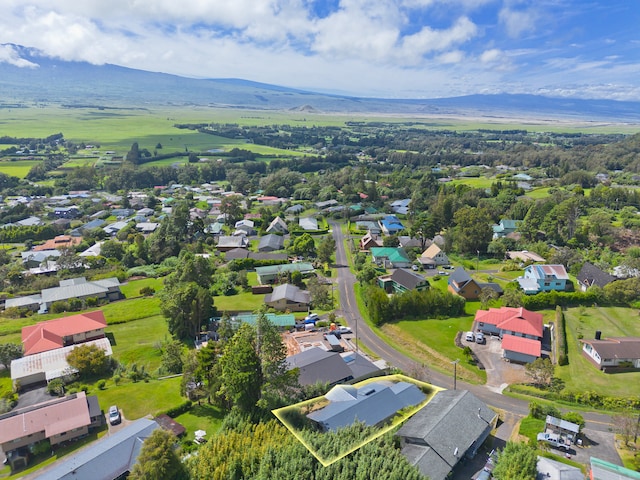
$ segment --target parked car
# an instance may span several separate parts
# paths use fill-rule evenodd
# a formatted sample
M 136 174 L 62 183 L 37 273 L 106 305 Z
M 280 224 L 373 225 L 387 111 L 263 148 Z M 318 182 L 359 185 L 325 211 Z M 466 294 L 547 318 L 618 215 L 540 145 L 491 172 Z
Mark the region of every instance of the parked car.
M 483 333 L 481 332 L 477 332 L 475 335 L 475 339 L 476 343 L 480 344 L 484 344 L 485 342 L 485 338 Z
M 449 273 L 443 270 L 440 270 L 436 273 L 438 273 L 438 275 L 444 276 L 448 276 L 449 274 Z
M 475 336 L 473 332 L 467 332 L 465 337 L 466 341 L 471 342 L 475 342 Z
M 119 424 L 121 421 L 121 416 L 119 410 L 117 406 L 113 405 L 114 406 L 109 407 L 108 415 L 110 424 L 113 425 Z
M 305 321 L 311 321 L 315 322 L 320 320 L 320 318 L 318 314 L 316 313 L 310 313 L 309 315 L 305 317 Z
M 339 326 L 337 330 L 340 334 L 348 334 L 353 333 L 351 329 L 349 327 L 345 326 Z
M 411 268 L 413 271 L 417 271 L 419 270 L 419 266 L 414 264 L 411 267 Z

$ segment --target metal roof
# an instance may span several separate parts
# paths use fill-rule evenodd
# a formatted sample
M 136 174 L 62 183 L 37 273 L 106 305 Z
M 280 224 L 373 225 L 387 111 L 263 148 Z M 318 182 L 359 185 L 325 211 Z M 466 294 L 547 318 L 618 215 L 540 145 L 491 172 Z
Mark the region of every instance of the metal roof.
M 591 471 L 591 478 L 594 480 L 640 480 L 640 472 L 636 472 L 621 466 L 616 465 L 594 457 L 590 457 Z

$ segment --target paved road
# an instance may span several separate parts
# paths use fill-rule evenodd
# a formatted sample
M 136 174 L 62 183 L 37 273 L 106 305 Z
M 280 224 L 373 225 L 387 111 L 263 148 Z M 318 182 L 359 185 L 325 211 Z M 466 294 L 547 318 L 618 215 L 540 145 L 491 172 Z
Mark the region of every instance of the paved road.
M 336 244 L 336 262 L 338 274 L 337 279 L 340 298 L 341 313 L 353 330 L 356 338 L 389 364 L 396 367 L 405 372 L 440 387 L 453 388 L 453 374 L 446 375 L 419 364 L 387 344 L 377 336 L 361 317 L 357 304 L 354 289 L 356 278 L 350 271 L 344 244 L 344 235 L 338 223 L 331 220 L 330 223 Z M 511 398 L 489 390 L 485 386 L 470 384 L 457 380 L 457 388 L 469 390 L 488 404 L 511 413 L 524 416 L 528 414 L 528 401 Z M 595 413 L 583 413 L 588 429 L 597 431 L 609 432 L 611 427 L 611 416 Z

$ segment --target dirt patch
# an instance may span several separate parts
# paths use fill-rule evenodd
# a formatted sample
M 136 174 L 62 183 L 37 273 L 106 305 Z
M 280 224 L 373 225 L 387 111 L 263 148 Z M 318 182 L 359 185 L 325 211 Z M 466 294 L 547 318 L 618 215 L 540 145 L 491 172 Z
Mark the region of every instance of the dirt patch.
M 301 352 L 300 347 L 298 343 L 294 337 L 289 333 L 283 333 L 283 341 L 286 347 L 287 351 L 287 356 L 294 355 Z

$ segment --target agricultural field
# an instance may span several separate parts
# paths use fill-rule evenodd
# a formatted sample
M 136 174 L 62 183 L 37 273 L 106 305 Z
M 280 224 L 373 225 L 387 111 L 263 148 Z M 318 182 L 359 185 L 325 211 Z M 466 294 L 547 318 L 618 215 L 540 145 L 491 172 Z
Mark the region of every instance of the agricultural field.
M 28 173 L 33 166 L 42 162 L 39 160 L 2 160 L 0 163 L 0 172 L 10 176 L 14 176 L 20 178 L 25 178 Z

